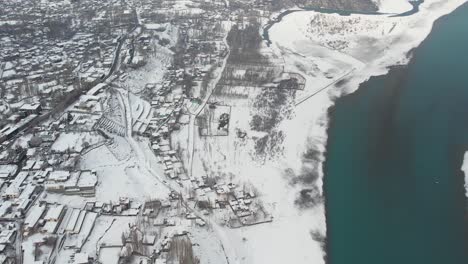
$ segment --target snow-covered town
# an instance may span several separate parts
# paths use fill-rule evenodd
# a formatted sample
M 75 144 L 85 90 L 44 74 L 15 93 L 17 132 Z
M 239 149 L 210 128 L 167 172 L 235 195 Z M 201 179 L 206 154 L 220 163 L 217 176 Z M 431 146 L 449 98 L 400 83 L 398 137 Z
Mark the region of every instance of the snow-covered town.
M 413 7 L 407 0 L 387 1 L 357 0 L 346 6 L 324 6 L 323 1 L 220 0 L 17 0 L 0 2 L 0 264 L 125 263 L 146 264 L 201 263 L 325 263 L 324 247 L 326 230 L 322 184 L 322 166 L 327 124 L 326 111 L 338 95 L 351 92 L 351 88 L 339 89 L 343 83 L 358 83 L 396 63 L 407 63 L 405 54 L 424 39 L 435 19 L 459 5 L 463 1 L 426 0 L 416 15 L 396 17 Z M 377 13 L 345 16 L 333 13 L 320 13 L 317 7 L 356 9 Z M 412 34 L 406 27 L 412 23 L 426 34 Z M 434 12 L 431 2 L 442 6 Z

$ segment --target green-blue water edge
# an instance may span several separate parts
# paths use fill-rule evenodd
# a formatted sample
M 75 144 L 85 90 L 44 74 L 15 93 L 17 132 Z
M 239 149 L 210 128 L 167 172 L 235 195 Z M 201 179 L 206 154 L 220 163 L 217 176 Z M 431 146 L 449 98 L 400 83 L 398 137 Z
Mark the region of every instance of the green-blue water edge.
M 393 69 L 390 74 L 374 78 L 362 85 L 356 93 L 339 99 L 330 112 L 330 124 L 324 187 L 326 198 L 327 224 L 327 256 L 329 264 L 468 264 L 468 224 L 463 175 L 460 170 L 464 151 L 468 150 L 468 5 L 465 5 L 438 21 L 429 37 L 416 49 L 411 64 L 406 68 Z

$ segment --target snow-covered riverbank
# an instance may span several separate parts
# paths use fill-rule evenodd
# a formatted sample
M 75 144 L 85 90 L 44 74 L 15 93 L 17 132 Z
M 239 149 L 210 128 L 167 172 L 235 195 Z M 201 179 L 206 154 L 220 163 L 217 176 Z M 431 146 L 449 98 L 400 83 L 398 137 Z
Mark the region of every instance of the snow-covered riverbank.
M 265 197 L 273 197 L 277 201 L 279 217 L 284 216 L 288 218 L 288 224 L 269 229 L 268 238 L 277 237 L 284 259 L 273 257 L 269 258 L 268 247 L 262 247 L 255 244 L 262 241 L 272 249 L 275 243 L 262 238 L 260 231 L 253 236 L 255 242 L 250 242 L 250 246 L 257 246 L 259 251 L 255 255 L 266 255 L 269 263 L 280 263 L 289 257 L 294 259 L 294 263 L 323 263 L 324 253 L 320 246 L 320 241 L 314 240 L 309 232 L 319 232 L 324 236 L 326 229 L 323 204 L 310 209 L 300 210 L 293 205 L 294 192 L 301 188 L 294 186 L 281 186 L 284 182 L 284 176 L 274 176 L 274 168 L 289 167 L 297 174 L 302 168 L 302 158 L 305 152 L 312 149 L 321 153 L 318 158 L 322 163 L 327 137 L 327 109 L 332 105 L 335 98 L 355 91 L 361 83 L 373 76 L 387 74 L 389 66 L 407 64 L 409 60 L 408 53 L 422 42 L 429 34 L 436 19 L 451 12 L 466 1 L 464 0 L 445 1 L 441 0 L 426 0 L 420 7 L 420 12 L 406 17 L 398 17 L 367 15 L 340 16 L 336 14 L 322 14 L 312 11 L 295 12 L 283 17 L 282 21 L 271 27 L 269 33 L 273 52 L 284 59 L 286 71 L 299 72 L 307 79 L 305 90 L 297 94 L 298 98 L 321 91 L 295 108 L 295 118 L 282 122 L 282 129 L 285 133 L 284 145 L 285 149 L 284 159 L 278 163 L 263 167 L 256 175 L 268 175 L 268 181 L 261 183 Z M 391 1 L 381 1 L 381 12 L 399 12 L 411 9 L 404 0 L 399 5 Z M 321 191 L 323 174 L 320 162 L 316 169 L 319 175 L 316 185 Z M 283 233 L 309 234 L 308 238 L 295 239 Z M 351 72 L 344 80 L 333 84 L 334 80 L 349 72 Z M 253 260 L 245 263 L 255 263 Z M 258 259 L 252 256 L 252 260 Z
M 385 13 L 401 13 L 406 12 L 412 9 L 413 7 L 409 2 L 408 0 L 374 0 L 374 1 L 377 5 L 379 8 L 378 12 Z

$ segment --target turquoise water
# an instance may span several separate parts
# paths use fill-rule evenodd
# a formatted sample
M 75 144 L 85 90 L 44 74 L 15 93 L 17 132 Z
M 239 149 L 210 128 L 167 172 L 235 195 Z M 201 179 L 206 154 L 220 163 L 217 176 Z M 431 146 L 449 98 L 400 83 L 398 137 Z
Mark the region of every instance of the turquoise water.
M 354 94 L 341 98 L 330 112 L 331 121 L 325 168 L 324 190 L 326 197 L 327 223 L 328 227 L 327 242 L 328 260 L 330 264 L 449 264 L 468 263 L 468 229 L 467 210 L 461 168 L 464 150 L 468 150 L 468 5 L 464 5 L 448 16 L 439 20 L 427 40 L 415 50 L 413 60 L 406 69 L 393 69 L 389 75 L 373 78 L 366 83 Z

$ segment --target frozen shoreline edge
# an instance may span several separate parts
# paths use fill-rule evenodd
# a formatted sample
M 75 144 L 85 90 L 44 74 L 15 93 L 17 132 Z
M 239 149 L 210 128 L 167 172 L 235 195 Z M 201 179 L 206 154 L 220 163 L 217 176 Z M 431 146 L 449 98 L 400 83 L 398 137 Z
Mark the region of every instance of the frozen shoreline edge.
M 466 0 L 455 0 L 446 2 L 442 0 L 426 0 L 420 7 L 420 11 L 411 17 L 416 17 L 412 22 L 418 27 L 408 28 L 409 34 L 414 37 L 409 40 L 404 40 L 400 42 L 392 43 L 393 47 L 379 59 L 367 64 L 349 77 L 346 89 L 342 90 L 332 90 L 327 93 L 328 100 L 322 101 L 319 118 L 314 120 L 310 120 L 313 133 L 309 132 L 306 138 L 303 138 L 304 141 L 303 148 L 299 151 L 303 153 L 312 146 L 307 144 L 310 139 L 319 135 L 319 141 L 315 141 L 315 144 L 321 145 L 315 149 L 321 150 L 321 158 L 319 161 L 319 177 L 316 184 L 323 194 L 323 183 L 324 173 L 323 169 L 325 161 L 326 147 L 328 139 L 328 131 L 330 123 L 329 114 L 329 110 L 334 104 L 334 100 L 352 93 L 359 89 L 360 85 L 375 76 L 386 75 L 392 66 L 407 65 L 411 59 L 409 52 L 420 46 L 433 30 L 434 24 L 437 20 L 450 13 L 467 2 Z M 462 168 L 465 173 L 465 187 L 468 194 L 468 151 L 466 151 Z M 273 40 L 275 37 L 272 33 L 269 37 Z M 319 120 L 323 120 L 325 124 L 320 124 Z M 327 252 L 322 252 L 325 259 Z M 326 217 L 326 208 L 323 212 Z M 295 111 L 299 111 L 299 106 Z
M 468 151 L 466 151 L 464 155 L 463 162 L 461 168 L 464 174 L 464 181 L 465 193 L 465 197 L 467 197 L 468 199 Z

